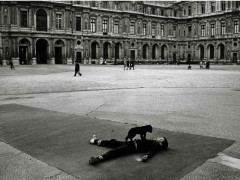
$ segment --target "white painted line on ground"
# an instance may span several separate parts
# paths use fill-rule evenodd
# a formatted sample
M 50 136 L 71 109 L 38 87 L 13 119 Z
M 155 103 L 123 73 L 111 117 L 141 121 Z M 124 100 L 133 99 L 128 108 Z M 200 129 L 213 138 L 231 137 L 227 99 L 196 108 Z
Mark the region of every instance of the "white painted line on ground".
M 228 156 L 223 153 L 218 153 L 218 156 L 216 157 L 217 158 L 209 159 L 209 161 L 218 163 L 224 165 L 228 166 L 233 168 L 240 169 L 240 159 L 235 158 Z

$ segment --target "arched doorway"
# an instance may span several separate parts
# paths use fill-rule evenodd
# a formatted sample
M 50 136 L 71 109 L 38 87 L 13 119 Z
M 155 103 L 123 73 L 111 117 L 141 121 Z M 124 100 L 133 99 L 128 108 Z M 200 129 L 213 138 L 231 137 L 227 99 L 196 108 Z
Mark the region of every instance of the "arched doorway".
M 26 39 L 22 39 L 21 41 L 20 39 L 19 46 L 19 64 L 29 64 L 30 60 L 30 58 L 28 54 L 29 45 L 30 45 L 29 41 Z
M 98 55 L 98 51 L 97 50 L 99 46 L 100 45 L 96 42 L 93 42 L 91 45 L 91 59 L 97 59 Z
M 143 59 L 147 59 L 148 57 L 148 48 L 149 48 L 147 44 L 146 43 L 143 47 Z
M 47 64 L 48 56 L 48 42 L 44 39 L 39 39 L 36 44 L 36 52 L 37 64 Z
M 209 59 L 214 59 L 214 47 L 211 43 L 208 47 L 209 53 Z
M 63 64 L 63 52 L 64 42 L 61 40 L 57 40 L 55 43 L 55 64 Z
M 121 58 L 121 50 L 122 48 L 121 43 L 116 43 L 115 48 L 115 58 L 116 60 Z
M 165 52 L 167 47 L 165 46 L 167 45 L 163 45 L 161 48 L 161 59 L 165 59 L 166 57 L 166 53 Z
M 224 59 L 225 55 L 225 49 L 223 44 L 221 44 L 218 46 L 219 52 L 219 57 L 220 59 Z
M 204 46 L 203 45 L 199 45 L 199 54 L 200 60 L 203 60 L 204 58 Z
M 152 48 L 152 59 L 156 59 L 157 55 L 157 49 L 158 47 L 155 43 Z
M 110 51 L 110 43 L 106 42 L 105 44 L 104 42 L 103 49 L 103 59 L 106 59 L 104 60 L 111 58 L 109 57 Z
M 47 31 L 47 14 L 45 10 L 43 9 L 39 9 L 38 11 L 37 9 L 36 16 L 36 30 L 39 31 Z

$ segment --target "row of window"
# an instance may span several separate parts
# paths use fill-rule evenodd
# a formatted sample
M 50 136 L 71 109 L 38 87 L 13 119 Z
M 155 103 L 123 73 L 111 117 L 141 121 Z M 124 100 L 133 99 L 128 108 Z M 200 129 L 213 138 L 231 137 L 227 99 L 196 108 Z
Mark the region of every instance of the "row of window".
M 234 28 L 233 33 L 239 33 L 239 23 L 238 21 L 234 21 Z M 221 32 L 220 30 L 221 35 L 227 34 L 226 33 L 226 23 L 222 22 L 224 23 L 221 23 Z M 211 24 L 210 36 L 211 35 L 212 36 L 216 35 L 216 31 L 215 24 Z M 206 34 L 205 25 L 201 25 L 201 35 L 203 38 Z
M 220 7 L 221 9 L 219 10 L 224 11 L 228 8 L 229 10 L 231 7 L 231 1 L 221 1 Z M 216 12 L 216 2 L 210 2 L 211 13 L 212 12 Z M 207 4 L 203 3 L 201 5 L 201 13 L 204 14 L 206 13 L 206 5 Z M 192 14 L 192 7 L 191 5 L 187 7 L 188 12 L 188 16 L 191 16 Z M 238 8 L 239 8 L 240 4 L 240 1 L 235 1 L 235 7 Z M 186 10 L 185 8 L 184 11 L 184 15 L 187 15 Z
M 47 18 L 46 13 L 45 11 L 40 9 L 37 13 L 37 30 L 47 31 Z M 63 19 L 62 14 L 58 13 L 56 15 L 56 29 L 61 29 L 63 28 L 62 23 Z M 21 11 L 21 26 L 23 27 L 27 27 L 27 11 Z M 103 19 L 102 27 L 104 35 L 108 33 L 108 21 L 107 19 Z M 82 29 L 81 25 L 82 19 L 81 17 L 76 17 L 76 31 L 81 31 Z M 96 19 L 91 19 L 90 22 L 90 31 L 92 32 L 96 32 Z M 114 23 L 113 28 L 113 32 L 116 34 L 120 33 L 119 32 L 119 20 L 115 20 Z M 213 35 L 212 36 L 216 34 L 216 30 L 215 23 L 211 24 L 210 25 L 211 30 L 209 35 Z M 222 35 L 226 34 L 226 23 L 222 21 L 221 26 L 221 35 Z M 134 34 L 136 33 L 135 26 L 135 22 L 131 22 L 130 27 L 130 34 Z M 234 28 L 233 33 L 238 33 L 239 29 L 239 25 L 237 20 L 235 20 L 234 23 Z M 152 24 L 151 31 L 152 36 L 156 36 L 156 24 Z M 142 34 L 145 35 L 147 34 L 147 24 L 144 23 L 142 27 Z M 201 36 L 204 37 L 205 35 L 205 25 L 201 25 Z M 160 36 L 164 36 L 164 25 L 160 25 Z M 173 29 L 172 35 L 170 30 L 169 34 L 175 37 L 176 35 L 176 26 L 173 26 L 172 31 Z M 188 26 L 188 30 L 189 36 L 192 32 L 192 26 Z M 127 23 L 126 21 L 123 28 L 123 32 L 126 32 L 127 28 Z M 141 34 L 141 28 L 139 25 L 137 34 Z M 86 20 L 85 25 L 85 29 L 88 29 L 88 23 Z M 185 35 L 185 30 L 184 32 L 184 37 Z

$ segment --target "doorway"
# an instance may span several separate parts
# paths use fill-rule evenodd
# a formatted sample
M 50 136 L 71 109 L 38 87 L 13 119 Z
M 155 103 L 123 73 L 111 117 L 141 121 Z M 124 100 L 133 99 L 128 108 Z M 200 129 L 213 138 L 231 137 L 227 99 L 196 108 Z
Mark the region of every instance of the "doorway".
M 62 64 L 62 47 L 55 47 L 55 63 L 58 64 Z
M 233 59 L 232 63 L 237 63 L 237 56 L 238 54 L 237 53 L 233 53 Z
M 28 47 L 26 46 L 20 46 L 19 49 L 19 58 L 20 64 L 28 64 L 27 57 Z
M 37 64 L 47 64 L 47 61 L 48 57 L 47 52 L 48 44 L 46 40 L 42 39 L 41 39 L 37 41 L 36 46 L 36 50 Z
M 131 50 L 131 61 L 135 61 L 135 50 Z
M 82 63 L 82 52 L 77 52 L 77 61 L 78 63 Z

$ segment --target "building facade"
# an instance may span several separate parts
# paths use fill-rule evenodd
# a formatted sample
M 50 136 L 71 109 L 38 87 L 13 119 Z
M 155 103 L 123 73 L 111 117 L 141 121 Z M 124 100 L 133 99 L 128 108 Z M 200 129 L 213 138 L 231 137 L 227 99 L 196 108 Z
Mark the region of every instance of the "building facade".
M 160 2 L 125 1 L 31 1 L 0 1 L 0 64 L 7 65 L 11 59 L 16 64 L 72 64 L 76 59 L 79 63 L 88 64 L 100 64 L 104 63 L 115 64 L 121 64 L 125 60 L 133 60 L 139 63 L 159 63 L 170 62 L 175 63 L 179 61 L 183 62 L 190 61 L 193 63 L 203 60 L 209 60 L 213 63 L 240 63 L 240 35 L 239 31 L 240 19 L 240 2 L 236 1 L 206 1 Z

